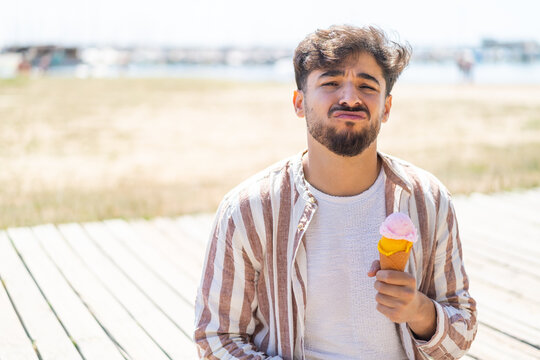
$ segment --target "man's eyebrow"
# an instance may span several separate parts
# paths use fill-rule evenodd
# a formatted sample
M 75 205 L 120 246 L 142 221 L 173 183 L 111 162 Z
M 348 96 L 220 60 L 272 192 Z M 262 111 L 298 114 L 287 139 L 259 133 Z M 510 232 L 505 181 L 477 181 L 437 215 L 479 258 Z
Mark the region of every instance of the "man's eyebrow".
M 344 71 L 343 70 L 339 70 L 335 69 L 337 70 L 330 70 L 323 72 L 320 76 L 319 74 L 319 78 L 328 77 L 340 76 L 344 75 Z
M 355 76 L 369 80 L 373 81 L 379 85 L 380 87 L 380 84 L 378 80 L 376 78 L 369 74 L 365 73 L 359 73 Z
M 337 70 L 330 70 L 323 72 L 320 76 L 319 74 L 319 78 L 328 77 L 342 76 L 344 75 L 344 71 L 343 70 L 339 70 L 335 69 Z M 373 76 L 367 73 L 365 73 L 361 72 L 356 74 L 357 77 L 376 82 L 380 87 L 380 82 Z

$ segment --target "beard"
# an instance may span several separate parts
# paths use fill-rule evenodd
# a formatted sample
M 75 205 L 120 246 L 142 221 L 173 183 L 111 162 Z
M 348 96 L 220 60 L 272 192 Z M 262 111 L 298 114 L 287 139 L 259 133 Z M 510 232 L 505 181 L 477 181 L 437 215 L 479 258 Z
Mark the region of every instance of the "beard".
M 372 119 L 368 109 L 364 107 L 358 108 L 350 108 L 339 106 L 333 106 L 328 113 L 329 118 L 331 113 L 338 110 L 353 111 L 364 111 L 367 115 L 369 126 L 357 131 L 353 130 L 354 122 L 346 122 L 347 127 L 339 132 L 335 127 L 329 125 L 325 125 L 323 120 L 312 115 L 312 111 L 306 112 L 306 122 L 308 130 L 312 137 L 318 142 L 334 153 L 341 156 L 348 157 L 352 157 L 360 154 L 375 141 L 379 133 L 381 124 L 382 114 L 376 119 Z

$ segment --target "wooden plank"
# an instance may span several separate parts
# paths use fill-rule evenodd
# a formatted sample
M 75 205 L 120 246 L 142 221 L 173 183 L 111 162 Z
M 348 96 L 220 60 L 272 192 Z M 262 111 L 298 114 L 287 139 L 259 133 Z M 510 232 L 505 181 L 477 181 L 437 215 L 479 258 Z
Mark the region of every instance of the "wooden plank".
M 186 275 L 178 266 L 178 259 L 173 261 L 163 255 L 154 245 L 154 239 L 142 237 L 140 231 L 136 231 L 130 224 L 123 220 L 110 220 L 105 222 L 106 225 L 115 236 L 117 240 L 123 243 L 139 261 L 143 263 L 162 279 L 167 282 L 168 286 L 173 288 L 186 300 L 193 306 L 197 289 L 199 283 L 193 278 Z M 140 226 L 144 226 L 144 222 L 142 222 Z
M 122 306 L 109 290 L 91 271 L 85 264 L 79 254 L 74 251 L 70 244 L 77 242 L 77 238 L 68 238 L 64 240 L 63 235 L 53 225 L 46 225 L 33 228 L 36 235 L 47 254 L 52 259 L 100 324 L 109 335 L 115 341 L 125 354 L 127 358 L 144 360 L 149 359 L 168 359 L 161 350 L 148 336 L 127 310 Z
M 533 302 L 538 300 L 538 293 L 540 286 L 540 277 L 535 270 L 538 266 L 539 258 L 535 258 L 522 251 L 516 251 L 513 245 L 515 241 L 510 242 L 508 239 L 512 239 L 512 233 L 496 232 L 495 236 L 490 234 L 474 235 L 474 229 L 481 228 L 492 229 L 487 225 L 477 224 L 473 227 L 474 220 L 474 218 L 461 227 L 462 231 L 462 238 L 469 242 L 464 242 L 464 251 L 467 259 L 471 259 L 466 264 L 479 263 L 485 267 L 485 271 L 479 277 L 489 278 L 487 282 L 491 282 L 494 286 L 505 289 L 511 289 L 516 296 L 530 298 Z M 493 269 L 496 271 L 503 271 L 507 274 L 501 279 L 493 274 Z M 480 255 L 481 249 L 487 247 L 489 250 Z M 478 238 L 490 239 L 479 243 Z M 471 276 L 474 271 L 471 266 L 467 266 L 467 269 L 471 268 Z M 490 259 L 493 267 L 487 266 Z M 539 242 L 535 242 L 534 246 L 538 246 Z M 474 286 L 474 282 L 471 282 L 471 286 Z
M 486 322 L 497 327 L 505 328 L 506 324 L 510 322 L 521 325 L 530 329 L 529 333 L 537 334 L 540 329 L 539 324 L 540 314 L 537 310 L 538 307 L 526 300 L 517 298 L 507 293 L 496 290 L 491 286 L 475 279 L 471 277 L 471 284 L 475 285 L 471 289 L 471 294 L 477 302 L 479 317 L 482 318 L 485 311 L 487 314 Z M 519 338 L 524 335 L 517 333 L 512 334 Z M 497 316 L 492 316 L 490 321 L 489 311 Z
M 478 358 L 485 359 L 515 359 L 540 358 L 540 354 L 533 346 L 538 346 L 540 331 L 537 324 L 540 324 L 537 293 L 539 281 L 537 274 L 533 271 L 538 265 L 539 259 L 530 253 L 538 251 L 539 242 L 533 238 L 521 238 L 515 228 L 523 225 L 523 219 L 517 218 L 482 197 L 474 199 L 464 199 L 455 206 L 460 217 L 460 227 L 465 255 L 468 260 L 466 267 L 469 273 L 472 294 L 478 303 L 480 327 L 478 336 L 469 352 Z M 508 205 L 509 200 L 498 198 L 498 202 Z M 509 336 L 493 331 L 492 327 L 504 332 Z
M 0 337 L 0 359 L 10 359 L 33 360 L 37 360 L 38 358 L 33 348 L 32 342 L 28 337 L 25 332 L 23 325 L 21 324 L 5 290 L 4 286 L 0 286 L 0 320 L 0 334 L 5 334 Z M 2 234 L 0 234 L 0 241 L 2 241 Z
M 185 232 L 182 228 L 178 227 L 171 219 L 163 218 L 157 218 L 151 222 L 171 243 L 180 253 L 188 255 L 195 263 L 198 269 L 202 269 L 204 262 L 205 248 L 199 243 Z
M 152 339 L 163 351 L 169 358 L 181 358 L 184 354 L 178 344 L 184 339 L 184 335 L 148 298 L 134 283 L 128 276 L 119 269 L 114 260 L 106 256 L 89 237 L 87 232 L 78 224 L 61 225 L 59 228 L 66 238 L 70 240 L 70 244 L 86 265 L 100 280 L 105 286 L 141 326 Z M 90 223 L 84 226 L 91 226 Z
M 526 191 L 515 191 L 488 195 L 484 194 L 476 193 L 469 196 L 461 196 L 454 198 L 455 202 L 459 207 L 470 208 L 488 208 L 488 213 L 498 213 L 506 215 L 507 218 L 515 218 L 521 221 L 531 222 L 540 225 L 538 217 L 534 216 L 537 212 L 538 205 L 540 202 L 540 188 Z M 478 215 L 482 215 L 480 212 Z
M 515 273 L 520 272 L 531 278 L 535 281 L 540 281 L 540 273 L 537 272 L 535 268 L 537 266 L 529 267 L 524 265 L 511 255 L 507 253 L 501 256 L 498 253 L 479 250 L 474 246 L 464 246 L 463 250 L 464 254 L 464 258 L 467 263 L 469 261 L 481 264 L 490 264 L 504 269 L 510 273 Z
M 469 243 L 475 244 L 478 249 L 483 249 L 503 255 L 509 254 L 518 259 L 522 259 L 529 264 L 536 264 L 540 255 L 539 243 L 540 237 L 536 236 L 522 236 L 518 234 L 518 230 L 514 230 L 520 225 L 515 225 L 510 227 L 506 227 L 495 226 L 488 223 L 476 222 L 475 224 L 465 223 L 459 228 L 463 239 Z M 499 220 L 493 220 L 496 222 Z
M 10 242 L 4 235 L 0 244 L 0 272 L 5 285 L 30 336 L 34 339 L 34 343 L 42 359 L 81 359 L 80 355 L 69 338 L 37 286 Z M 8 237 L 17 230 L 8 229 L 7 233 Z
M 492 235 L 487 233 L 486 230 L 476 229 L 474 230 L 465 228 L 460 230 L 463 241 L 464 247 L 473 247 L 480 251 L 483 249 L 492 256 L 499 258 L 501 261 L 514 263 L 517 266 L 526 270 L 534 269 L 538 263 L 538 258 L 525 251 L 511 246 L 508 239 L 512 237 L 502 232 L 497 235 Z
M 185 252 L 176 244 L 174 240 L 169 239 L 167 236 L 157 229 L 153 223 L 148 221 L 135 220 L 129 222 L 135 231 L 141 234 L 141 236 L 148 239 L 152 242 L 152 246 L 160 252 L 162 256 L 178 266 L 181 271 L 198 283 L 200 280 L 202 272 L 202 264 L 191 257 L 185 256 Z
M 510 336 L 532 347 L 538 347 L 538 336 L 539 330 L 532 325 L 526 318 L 522 318 L 516 319 L 515 317 L 503 310 L 497 311 L 501 309 L 494 309 L 493 305 L 480 300 L 477 304 L 478 314 L 478 320 L 486 325 L 504 332 Z
M 155 334 L 155 338 L 158 343 L 164 344 L 168 342 L 174 345 L 174 349 L 185 355 L 190 354 L 195 357 L 195 346 L 191 339 L 194 329 L 194 314 L 193 305 L 166 282 L 136 257 L 131 250 L 119 241 L 109 230 L 105 224 L 101 223 L 90 223 L 83 226 L 90 237 L 99 248 L 138 289 L 162 313 L 186 336 L 178 338 L 177 334 L 164 331 Z
M 92 316 L 64 277 L 40 246 L 37 239 L 29 228 L 20 228 L 10 232 L 11 239 L 16 248 L 25 260 L 26 264 L 49 302 L 54 309 L 58 317 L 86 360 L 94 359 L 99 360 L 104 359 L 119 360 L 123 359 L 118 349 Z
M 532 212 L 533 214 L 538 212 L 538 204 L 540 204 L 540 188 L 530 190 L 526 191 L 512 191 L 504 194 L 506 200 L 510 202 L 516 206 L 518 206 L 523 209 L 526 209 Z
M 537 306 L 540 305 L 540 282 L 531 280 L 531 278 L 522 273 L 509 273 L 503 268 L 489 264 L 480 264 L 473 261 L 467 262 L 466 270 L 468 274 L 477 279 L 480 279 L 503 291 L 509 292 L 529 298 L 531 302 L 535 303 Z
M 189 239 L 189 243 L 191 247 L 195 250 L 198 256 L 205 253 L 206 249 L 206 244 L 211 230 L 206 231 L 206 229 L 202 228 L 198 221 L 195 220 L 193 216 L 186 215 L 180 218 L 172 219 L 164 219 L 173 227 L 178 231 L 187 239 Z M 203 235 L 206 241 L 201 241 Z
M 32 346 L 32 342 L 26 334 L 24 329 L 11 302 L 4 286 L 2 275 L 2 263 L 4 262 L 3 253 L 0 253 L 0 279 L 2 283 L 0 287 L 0 334 L 5 334 L 0 337 L 0 359 L 10 359 L 33 360 L 39 359 Z M 0 242 L 9 242 L 7 235 L 4 231 L 0 231 Z M 9 336 L 4 335 L 9 333 Z
M 504 312 L 494 308 L 492 304 L 480 304 L 479 321 L 494 328 L 499 329 L 512 336 L 540 349 L 540 329 L 534 326 L 534 324 L 523 322 L 527 319 L 516 319 L 508 317 Z
M 492 208 L 501 215 L 507 218 L 531 225 L 540 226 L 540 219 L 538 216 L 538 203 L 534 206 L 523 206 L 516 201 L 516 198 L 508 194 L 501 194 L 503 195 L 493 196 L 485 195 L 481 196 L 481 200 L 484 206 Z
M 475 339 L 472 344 L 468 354 L 480 359 L 493 360 L 505 360 L 509 359 L 530 360 L 538 359 L 540 355 L 540 351 L 532 347 L 511 338 L 480 323 L 478 327 L 478 332 Z
M 212 228 L 213 223 L 215 215 L 211 214 L 196 214 L 198 215 L 183 216 L 173 219 L 179 226 L 185 229 L 190 232 L 191 236 L 195 239 L 206 248 L 209 239 L 211 234 Z
M 176 344 L 177 352 L 168 351 L 170 358 L 196 358 L 194 348 L 188 337 L 193 329 L 193 303 L 199 280 L 213 215 L 200 214 L 171 219 L 126 222 L 117 220 L 101 223 L 85 224 L 83 229 L 76 224 L 61 226 L 63 233 L 69 237 L 67 243 L 55 228 L 50 226 L 38 227 L 35 234 L 53 234 L 52 245 L 49 237 L 38 239 L 45 251 L 39 247 L 27 229 L 9 230 L 13 241 L 48 300 L 87 359 L 98 358 L 86 354 L 74 330 L 78 325 L 68 323 L 79 318 L 80 306 L 87 306 L 87 316 L 98 323 L 122 348 L 127 359 L 167 358 L 156 342 L 165 350 L 164 342 L 168 342 L 169 350 L 173 347 L 171 336 L 160 334 L 183 330 L 182 345 Z M 539 358 L 540 320 L 539 302 L 540 294 L 540 276 L 537 272 L 540 250 L 539 226 L 531 211 L 527 216 L 520 216 L 516 210 L 536 209 L 537 203 L 511 193 L 500 195 L 485 202 L 483 198 L 456 200 L 460 226 L 467 268 L 470 277 L 472 295 L 478 302 L 480 327 L 477 339 L 466 359 L 520 359 Z M 31 356 L 36 356 L 5 292 L 0 288 L 0 315 L 12 324 L 1 322 L 0 329 L 19 328 L 18 341 L 24 343 Z M 169 329 L 150 329 L 143 321 L 142 309 L 149 307 L 169 321 Z M 135 334 L 136 342 L 146 342 L 156 351 L 144 353 L 136 349 L 137 344 L 129 343 Z M 69 306 L 65 302 L 79 302 L 79 308 L 71 311 L 72 317 L 67 316 Z M 5 251 L 0 246 L 0 277 L 4 264 Z M 2 341 L 7 341 L 0 338 L 0 359 L 4 359 Z M 540 188 L 533 194 L 540 200 Z M 120 320 L 115 312 L 124 312 Z M 490 253 L 483 252 L 481 248 L 490 248 Z M 126 296 L 135 297 L 132 304 Z M 89 288 L 95 290 L 95 295 L 90 294 Z M 139 312 L 133 311 L 139 305 Z
M 479 241 L 494 243 L 501 246 L 503 250 L 515 250 L 514 252 L 518 254 L 526 255 L 531 253 L 535 254 L 540 252 L 540 246 L 537 240 L 540 239 L 538 232 L 540 227 L 526 225 L 522 222 L 514 219 L 509 219 L 489 209 L 479 209 L 471 208 L 465 211 L 460 210 L 459 217 L 460 229 L 475 235 L 469 239 L 474 242 Z M 532 260 L 536 259 L 536 256 L 531 256 Z
M 490 248 L 494 246 L 503 253 L 509 252 L 515 256 L 524 258 L 530 262 L 536 262 L 540 253 L 538 241 L 540 238 L 537 233 L 534 236 L 526 234 L 520 234 L 519 223 L 511 225 L 496 225 L 488 222 L 484 222 L 485 220 L 475 222 L 473 217 L 466 222 L 462 222 L 460 229 L 463 229 L 463 233 L 469 237 L 468 240 L 479 245 L 484 244 L 486 248 Z M 489 220 L 496 223 L 504 220 Z M 540 231 L 540 228 L 535 230 Z

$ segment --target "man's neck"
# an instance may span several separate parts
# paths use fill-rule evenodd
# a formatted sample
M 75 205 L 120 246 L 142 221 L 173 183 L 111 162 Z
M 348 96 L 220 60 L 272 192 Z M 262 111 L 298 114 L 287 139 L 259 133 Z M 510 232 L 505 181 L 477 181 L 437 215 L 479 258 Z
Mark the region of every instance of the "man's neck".
M 306 180 L 313 186 L 324 193 L 335 196 L 351 196 L 359 194 L 368 189 L 375 181 L 380 171 L 381 165 L 378 160 L 376 142 L 375 141 L 359 155 L 352 157 L 344 157 L 335 154 L 319 143 L 308 134 L 308 151 L 302 160 L 303 164 L 303 168 Z

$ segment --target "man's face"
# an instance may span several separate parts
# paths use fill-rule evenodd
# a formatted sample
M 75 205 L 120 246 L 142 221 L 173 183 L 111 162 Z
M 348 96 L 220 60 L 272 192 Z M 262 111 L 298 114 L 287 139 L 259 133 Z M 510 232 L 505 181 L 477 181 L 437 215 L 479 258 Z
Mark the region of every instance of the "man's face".
M 304 90 L 295 92 L 293 101 L 297 115 L 301 117 L 305 116 L 308 130 L 312 137 L 318 142 L 336 154 L 343 156 L 355 156 L 361 153 L 376 140 L 382 123 L 387 121 L 391 105 L 391 96 L 385 96 L 386 85 L 381 69 L 372 56 L 366 53 L 361 53 L 352 57 L 336 68 L 315 70 L 308 75 Z

